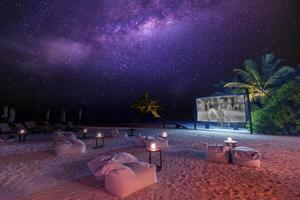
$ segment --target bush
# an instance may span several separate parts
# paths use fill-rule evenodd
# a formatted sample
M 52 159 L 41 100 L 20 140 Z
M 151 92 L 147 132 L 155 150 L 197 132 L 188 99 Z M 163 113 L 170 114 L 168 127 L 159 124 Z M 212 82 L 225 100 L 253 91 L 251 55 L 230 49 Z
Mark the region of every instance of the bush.
M 300 77 L 295 78 L 297 79 L 285 84 L 278 89 L 271 97 L 267 98 L 263 101 L 263 108 L 259 109 L 256 109 L 252 112 L 253 128 L 255 132 L 280 135 L 285 134 L 295 134 L 300 132 Z

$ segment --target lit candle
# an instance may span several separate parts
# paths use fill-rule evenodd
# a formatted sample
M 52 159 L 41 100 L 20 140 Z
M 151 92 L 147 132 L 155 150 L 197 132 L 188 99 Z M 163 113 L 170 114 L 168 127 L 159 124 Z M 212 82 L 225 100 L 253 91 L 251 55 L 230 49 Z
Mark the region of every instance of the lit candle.
M 229 137 L 228 136 L 227 141 L 231 142 L 233 140 L 231 139 L 233 138 Z
M 168 136 L 166 132 L 163 132 L 162 135 L 162 137 L 166 138 Z
M 151 143 L 150 148 L 153 150 L 157 149 L 156 148 L 156 144 L 155 143 Z
M 87 133 L 87 129 L 86 128 L 82 131 L 85 133 Z
M 102 137 L 102 135 L 103 134 L 99 133 L 98 132 L 97 137 Z
M 25 132 L 25 130 L 21 129 L 20 132 L 22 134 L 26 133 Z

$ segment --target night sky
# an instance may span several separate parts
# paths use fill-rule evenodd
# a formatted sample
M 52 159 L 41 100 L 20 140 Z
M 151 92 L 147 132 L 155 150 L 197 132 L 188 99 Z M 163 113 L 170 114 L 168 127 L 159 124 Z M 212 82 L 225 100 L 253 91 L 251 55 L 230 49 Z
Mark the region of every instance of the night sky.
M 58 114 L 63 107 L 70 113 L 81 107 L 88 113 L 89 119 L 95 122 L 106 122 L 129 121 L 137 116 L 130 106 L 143 92 L 147 91 L 158 99 L 164 108 L 162 115 L 171 119 L 191 119 L 194 97 L 206 96 L 215 92 L 214 83 L 232 76 L 232 69 L 241 66 L 244 59 L 256 57 L 271 52 L 286 60 L 288 65 L 295 65 L 300 59 L 298 30 L 300 22 L 298 14 L 299 8 L 296 0 L 125 0 L 18 0 L 2 0 L 0 4 L 0 85 L 0 106 L 8 105 L 16 107 L 18 119 L 44 115 L 47 106 Z

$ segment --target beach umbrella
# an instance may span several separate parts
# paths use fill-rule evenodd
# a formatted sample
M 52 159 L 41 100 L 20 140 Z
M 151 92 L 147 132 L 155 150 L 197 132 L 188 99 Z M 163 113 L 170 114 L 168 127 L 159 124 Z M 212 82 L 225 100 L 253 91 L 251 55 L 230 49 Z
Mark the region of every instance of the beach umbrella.
M 66 122 L 66 111 L 64 108 L 61 113 L 61 122 Z
M 50 109 L 47 109 L 46 112 L 45 116 L 45 120 L 48 121 L 50 120 Z
M 10 108 L 9 111 L 9 115 L 8 122 L 10 123 L 14 123 L 15 121 L 16 112 L 14 108 Z

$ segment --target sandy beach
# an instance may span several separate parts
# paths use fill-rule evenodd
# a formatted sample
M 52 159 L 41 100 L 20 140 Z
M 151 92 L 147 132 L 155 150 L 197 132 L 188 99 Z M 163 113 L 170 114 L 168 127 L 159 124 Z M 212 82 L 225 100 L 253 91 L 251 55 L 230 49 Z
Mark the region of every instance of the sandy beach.
M 270 199 L 291 200 L 300 199 L 300 137 L 294 137 L 272 136 L 198 130 L 179 130 L 169 129 L 169 148 L 163 152 L 163 170 L 157 173 L 158 182 L 125 198 L 129 200 L 164 199 L 184 200 L 193 199 Z M 99 155 L 107 155 L 119 152 L 127 152 L 146 162 L 148 161 L 148 154 L 144 148 L 137 148 L 134 143 L 134 137 L 122 138 L 107 138 L 104 149 L 94 149 L 96 139 L 90 138 L 83 141 L 87 144 L 87 152 L 82 155 L 59 157 L 54 154 L 50 134 L 42 138 L 28 140 L 24 143 L 14 142 L 0 142 L 0 200 L 24 200 L 35 199 L 42 200 L 75 199 L 86 200 L 99 199 L 104 200 L 119 199 L 105 191 L 103 183 L 96 180 L 91 173 L 86 165 L 87 162 Z M 204 143 L 222 143 L 227 137 L 231 137 L 238 141 L 238 145 L 251 147 L 260 151 L 262 155 L 260 169 L 250 168 L 226 164 L 215 163 L 204 160 L 202 151 Z M 164 130 L 161 129 L 139 129 L 143 135 L 156 136 Z

